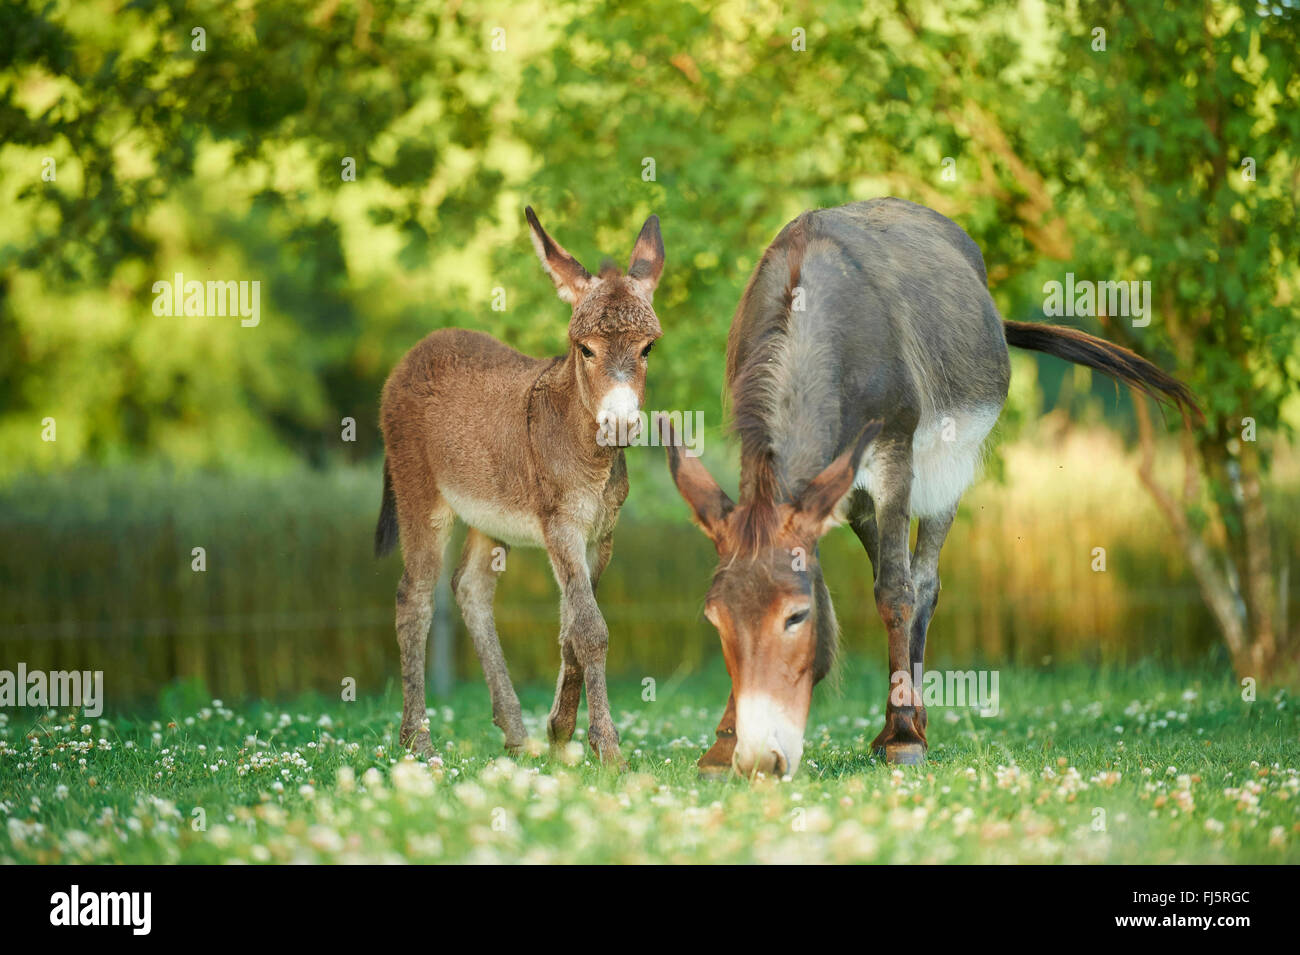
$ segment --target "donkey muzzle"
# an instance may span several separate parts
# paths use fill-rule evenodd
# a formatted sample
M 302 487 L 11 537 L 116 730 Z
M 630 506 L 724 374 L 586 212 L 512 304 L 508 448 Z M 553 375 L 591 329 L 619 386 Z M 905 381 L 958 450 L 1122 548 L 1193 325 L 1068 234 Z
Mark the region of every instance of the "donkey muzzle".
M 625 446 L 635 441 L 642 429 L 642 420 L 639 400 L 635 391 L 628 385 L 616 385 L 605 394 L 596 413 L 596 420 L 598 427 L 598 440 L 602 445 Z
M 733 767 L 738 774 L 748 777 L 757 772 L 779 776 L 793 775 L 797 769 L 802 755 L 803 737 L 802 727 L 790 718 L 778 701 L 765 694 L 750 693 L 738 697 L 736 707 L 736 726 L 737 740 L 733 758 Z

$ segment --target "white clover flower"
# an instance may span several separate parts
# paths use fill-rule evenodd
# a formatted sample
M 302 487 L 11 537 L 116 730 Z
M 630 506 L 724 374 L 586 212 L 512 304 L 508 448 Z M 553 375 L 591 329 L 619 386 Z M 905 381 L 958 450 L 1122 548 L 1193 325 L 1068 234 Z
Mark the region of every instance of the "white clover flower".
M 341 852 L 345 846 L 344 838 L 334 829 L 321 825 L 315 825 L 308 828 L 307 837 L 308 843 L 321 852 L 334 853 Z
M 394 789 L 399 792 L 419 796 L 427 796 L 432 794 L 434 790 L 433 780 L 428 771 L 416 760 L 408 757 L 395 765 L 390 774 Z
M 571 741 L 565 745 L 560 755 L 560 759 L 564 764 L 572 767 L 577 765 L 583 761 L 584 748 L 581 743 L 575 741 Z

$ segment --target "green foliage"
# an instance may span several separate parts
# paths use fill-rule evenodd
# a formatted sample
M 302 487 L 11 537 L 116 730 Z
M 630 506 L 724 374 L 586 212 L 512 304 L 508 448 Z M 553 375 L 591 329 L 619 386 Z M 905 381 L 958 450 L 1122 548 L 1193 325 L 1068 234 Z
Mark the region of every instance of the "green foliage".
M 0 441 L 7 471 L 148 454 L 187 464 L 253 464 L 303 455 L 318 462 L 339 445 L 337 422 L 345 415 L 362 422 L 352 453 L 374 452 L 374 401 L 388 364 L 431 325 L 449 324 L 450 309 L 421 314 L 437 283 L 425 279 L 391 294 L 406 273 L 427 270 L 431 245 L 449 246 L 493 214 L 502 173 L 494 169 L 492 111 L 503 89 L 477 40 L 478 18 L 430 4 L 333 5 L 307 10 L 295 3 L 264 3 L 248 9 L 222 4 L 33 3 L 6 4 L 0 24 L 0 123 L 5 204 L 13 213 L 0 231 Z M 152 284 L 179 271 L 193 279 L 261 280 L 266 321 L 254 330 L 228 318 L 162 318 L 151 313 Z M 33 442 L 46 415 L 59 422 L 58 444 Z M 472 174 L 447 163 L 448 156 L 475 156 Z M 357 182 L 343 181 L 344 159 L 355 160 Z M 46 157 L 54 160 L 55 180 L 42 180 Z
M 1285 567 L 1296 536 L 1262 507 L 1256 469 L 1300 418 L 1296 185 L 1300 185 L 1296 5 L 1097 0 L 1062 7 L 1033 0 L 962 0 L 942 5 L 881 0 L 684 2 L 375 0 L 352 4 L 20 0 L 0 6 L 0 367 L 0 479 L 12 489 L 6 534 L 16 595 L 7 624 L 119 636 L 95 652 L 140 652 L 142 686 L 187 669 L 278 693 L 296 653 L 273 614 L 317 614 L 297 638 L 344 649 L 363 630 L 358 673 L 391 674 L 390 573 L 362 563 L 378 487 L 376 399 L 392 363 L 432 328 L 481 328 L 534 355 L 562 350 L 568 314 L 535 261 L 522 222 L 524 204 L 591 269 L 606 255 L 625 265 L 637 227 L 650 212 L 661 216 L 668 261 L 656 304 L 666 335 L 651 361 L 648 406 L 703 411 L 711 467 L 721 474 L 723 346 L 733 308 L 764 246 L 800 210 L 894 193 L 953 216 L 983 249 L 996 302 L 1007 317 L 1042 320 L 1045 280 L 1151 280 L 1154 311 L 1146 328 L 1107 315 L 1100 329 L 1188 379 L 1209 414 L 1196 439 L 1209 492 L 1193 491 L 1180 506 L 1241 584 L 1225 583 L 1260 632 L 1298 603 L 1274 600 L 1267 537 Z M 632 563 L 602 584 L 619 625 L 645 637 L 612 650 L 614 666 L 701 659 L 697 591 L 656 596 L 648 614 L 641 573 L 666 582 L 681 552 L 706 570 L 711 555 L 690 529 L 656 452 L 632 454 Z M 1128 422 L 1130 398 L 1083 371 L 1019 354 L 1000 438 L 1011 437 L 1045 405 Z M 156 283 L 186 279 L 260 282 L 262 319 L 155 315 Z M 1000 600 L 961 645 L 1027 656 L 1057 645 L 1055 626 Z M 544 560 L 532 554 L 523 589 L 542 611 L 502 624 L 529 647 L 528 673 L 552 665 L 532 636 L 554 601 Z M 226 545 L 247 574 L 199 589 L 182 559 L 196 535 Z M 960 629 L 972 608 L 1001 594 L 977 569 L 996 565 L 987 553 L 966 581 L 974 603 L 944 601 L 938 623 Z M 845 551 L 846 622 L 861 634 L 873 615 Z M 1208 620 L 1181 603 L 1162 631 L 1203 647 Z M 156 607 L 155 624 L 127 635 L 115 630 L 144 607 Z M 1182 564 L 1165 553 L 1161 581 L 1186 594 Z M 362 618 L 323 619 L 321 588 Z M 210 619 L 244 631 L 211 653 Z M 1245 417 L 1255 419 L 1262 455 L 1236 440 Z M 365 461 L 369 467 L 304 477 L 303 468 Z M 1123 607 L 1155 579 L 1136 568 Z M 667 618 L 684 642 L 654 642 Z M 23 535 L 47 541 L 29 562 Z M 340 440 L 345 419 L 355 420 L 356 441 Z M 945 568 L 946 596 L 964 585 Z M 1201 589 L 1218 569 L 1201 561 Z
M 1205 39 L 1197 6 L 1091 3 L 1068 15 L 1036 3 L 965 0 L 938 11 L 923 5 L 842 0 L 826 5 L 738 2 L 636 6 L 606 2 L 448 4 L 386 0 L 366 4 L 21 2 L 0 8 L 0 357 L 0 475 L 149 457 L 189 466 L 255 469 L 369 456 L 378 449 L 374 407 L 390 365 L 426 331 L 451 324 L 484 329 L 533 354 L 562 349 L 566 314 L 533 260 L 520 215 L 525 203 L 590 268 L 607 255 L 624 264 L 637 226 L 650 211 L 661 215 L 669 261 L 657 303 L 667 334 L 651 368 L 651 404 L 703 410 L 715 436 L 722 422 L 721 374 L 726 327 L 747 275 L 776 231 L 801 209 L 894 193 L 953 214 L 983 247 L 996 297 L 1008 316 L 1041 317 L 1042 282 L 1068 267 L 1111 278 L 1150 277 L 1196 325 L 1181 352 L 1162 321 L 1143 332 L 1138 346 L 1177 359 L 1217 415 L 1241 415 L 1245 395 L 1262 426 L 1285 423 L 1284 401 L 1295 393 L 1295 130 L 1292 5 L 1262 15 L 1222 4 Z M 250 329 L 229 318 L 154 316 L 152 284 L 180 272 L 192 279 L 261 280 L 263 322 Z M 1248 154 L 1258 161 L 1257 182 L 1241 183 L 1236 163 Z M 1088 29 L 1107 27 L 1109 50 L 1091 51 Z M 357 442 L 339 442 L 341 418 L 358 421 Z M 39 440 L 44 417 L 57 420 L 57 442 Z M 506 291 L 506 311 L 491 310 L 495 288 Z
M 1151 281 L 1158 311 L 1150 328 L 1132 328 L 1117 318 L 1106 329 L 1144 352 L 1169 355 L 1204 403 L 1212 431 L 1225 435 L 1241 417 L 1251 417 L 1267 432 L 1287 422 L 1282 413 L 1300 384 L 1300 325 L 1295 320 L 1300 281 L 1300 232 L 1295 195 L 1300 179 L 1300 113 L 1288 106 L 1300 93 L 1294 69 L 1298 19 L 1291 3 L 1261 14 L 1253 3 L 1212 5 L 1150 4 L 1160 15 L 1133 20 L 1129 3 L 1091 2 L 1055 19 L 1061 33 L 1055 70 L 1043 95 L 1039 115 L 1050 145 L 1043 162 L 1065 186 L 1057 201 L 1072 221 L 1076 246 L 1071 265 L 1080 275 L 1141 278 Z M 1106 50 L 1095 50 L 1089 30 L 1107 24 Z

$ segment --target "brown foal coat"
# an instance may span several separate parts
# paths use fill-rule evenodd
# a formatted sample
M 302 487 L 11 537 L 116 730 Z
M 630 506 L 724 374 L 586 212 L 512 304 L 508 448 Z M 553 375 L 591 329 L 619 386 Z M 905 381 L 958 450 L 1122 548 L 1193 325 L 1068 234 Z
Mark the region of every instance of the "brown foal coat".
M 593 595 L 612 548 L 612 533 L 628 489 L 624 452 L 612 436 L 634 434 L 644 396 L 647 355 L 661 331 L 651 302 L 664 262 L 657 217 L 648 218 L 637 240 L 626 275 L 609 263 L 594 277 L 545 232 L 530 209 L 526 210 L 534 247 L 561 298 L 572 305 L 567 353 L 550 359 L 530 358 L 476 330 L 446 329 L 429 334 L 398 363 L 384 386 L 380 415 L 386 450 L 383 503 L 375 541 L 377 555 L 389 552 L 400 536 L 404 570 L 398 589 L 396 623 L 401 660 L 404 701 L 400 740 L 425 756 L 433 751 L 425 720 L 425 646 L 432 615 L 432 594 L 455 518 L 470 526 L 462 558 L 453 578 L 453 590 L 482 663 L 491 698 L 494 722 L 503 730 L 507 750 L 516 751 L 526 742 L 526 731 L 495 628 L 492 605 L 496 582 L 510 546 L 544 546 L 561 590 L 561 669 L 547 733 L 553 745 L 567 743 L 573 733 L 582 688 L 587 691 L 592 746 L 606 762 L 622 763 L 605 687 L 606 626 Z

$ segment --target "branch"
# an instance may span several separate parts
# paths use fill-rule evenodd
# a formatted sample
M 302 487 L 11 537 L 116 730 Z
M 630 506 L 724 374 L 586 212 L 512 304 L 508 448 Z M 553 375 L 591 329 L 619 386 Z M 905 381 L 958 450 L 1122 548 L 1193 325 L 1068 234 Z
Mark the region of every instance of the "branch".
M 1139 428 L 1139 443 L 1141 454 L 1138 475 L 1177 538 L 1190 565 L 1203 599 L 1213 614 L 1235 663 L 1242 659 L 1246 646 L 1244 623 L 1237 610 L 1237 600 L 1225 576 L 1216 569 L 1213 557 L 1204 541 L 1192 528 L 1183 509 L 1159 482 L 1154 473 L 1155 443 L 1151 420 L 1145 397 L 1133 389 L 1134 404 Z

